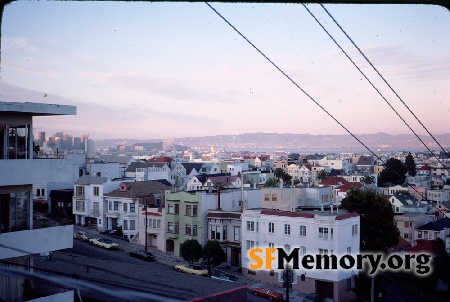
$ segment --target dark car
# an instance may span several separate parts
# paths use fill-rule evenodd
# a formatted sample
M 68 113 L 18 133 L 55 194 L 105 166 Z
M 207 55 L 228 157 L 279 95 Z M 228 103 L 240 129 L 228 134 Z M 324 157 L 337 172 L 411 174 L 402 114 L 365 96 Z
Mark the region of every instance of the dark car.
M 276 289 L 268 288 L 254 288 L 250 291 L 256 296 L 261 296 L 269 299 L 270 300 L 283 300 L 283 295 L 282 293 L 275 290 Z
M 130 256 L 141 259 L 145 261 L 150 261 L 148 262 L 155 261 L 155 259 L 154 255 L 147 251 L 147 252 L 143 250 L 137 250 L 129 252 Z

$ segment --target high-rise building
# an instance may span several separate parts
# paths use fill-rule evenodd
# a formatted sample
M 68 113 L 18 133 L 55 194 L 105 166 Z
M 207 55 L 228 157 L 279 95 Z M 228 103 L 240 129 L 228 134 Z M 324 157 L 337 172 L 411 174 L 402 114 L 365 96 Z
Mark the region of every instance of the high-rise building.
M 64 134 L 63 137 L 62 144 L 62 148 L 65 150 L 72 150 L 73 148 L 73 136 L 66 134 Z
M 82 144 L 82 141 L 80 137 L 74 137 L 73 142 L 73 146 L 75 150 L 84 150 L 84 148 Z
M 73 247 L 73 225 L 39 228 L 38 221 L 33 219 L 33 184 L 56 182 L 74 182 L 73 176 L 77 174 L 72 161 L 67 159 L 61 160 L 48 160 L 33 158 L 33 139 L 32 132 L 33 116 L 76 115 L 76 106 L 30 103 L 0 102 L 0 119 L 3 127 L 0 131 L 0 171 L 9 171 L 0 178 L 0 253 L 1 267 L 10 271 L 10 274 L 0 274 L 0 301 L 22 301 L 26 300 L 27 291 L 24 285 L 28 284 L 34 289 L 40 290 L 36 283 L 37 279 L 30 279 L 26 274 L 33 274 L 33 254 L 42 254 Z M 41 288 L 46 294 L 36 292 L 37 296 L 41 294 L 49 301 L 74 301 L 74 291 L 53 287 L 51 288 Z M 4 131 L 9 128 L 14 131 Z
M 46 140 L 45 133 L 46 132 L 38 132 L 37 141 L 40 147 L 41 145 L 41 148 Z

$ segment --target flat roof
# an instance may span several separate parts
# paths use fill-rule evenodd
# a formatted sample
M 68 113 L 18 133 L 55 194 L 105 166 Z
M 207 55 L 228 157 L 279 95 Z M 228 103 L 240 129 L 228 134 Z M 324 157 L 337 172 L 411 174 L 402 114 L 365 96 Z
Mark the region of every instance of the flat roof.
M 20 113 L 28 115 L 37 116 L 63 115 L 76 115 L 77 106 L 66 105 L 52 104 L 38 103 L 26 102 L 22 103 L 18 102 L 0 102 L 0 113 L 7 112 L 16 113 Z

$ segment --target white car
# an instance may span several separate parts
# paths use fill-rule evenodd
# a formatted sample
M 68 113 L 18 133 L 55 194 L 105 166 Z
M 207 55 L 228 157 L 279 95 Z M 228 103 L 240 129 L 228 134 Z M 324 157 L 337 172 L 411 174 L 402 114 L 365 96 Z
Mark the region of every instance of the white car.
M 84 231 L 77 231 L 77 232 L 73 234 L 74 239 L 78 239 L 82 241 L 88 241 L 89 239 L 87 235 Z
M 118 249 L 119 247 L 119 245 L 111 240 L 110 239 L 98 238 L 91 238 L 93 239 L 89 239 L 89 242 L 97 246 L 107 249 Z

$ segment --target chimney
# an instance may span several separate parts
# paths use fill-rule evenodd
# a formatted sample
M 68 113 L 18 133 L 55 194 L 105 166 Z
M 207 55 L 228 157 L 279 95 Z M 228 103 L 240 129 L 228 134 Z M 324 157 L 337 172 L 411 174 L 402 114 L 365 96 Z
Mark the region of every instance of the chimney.
M 220 203 L 220 186 L 217 187 L 218 201 L 217 210 L 221 211 L 219 210 L 221 210 Z

